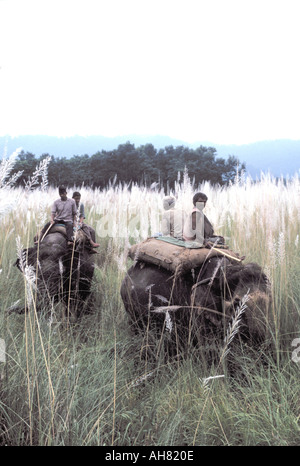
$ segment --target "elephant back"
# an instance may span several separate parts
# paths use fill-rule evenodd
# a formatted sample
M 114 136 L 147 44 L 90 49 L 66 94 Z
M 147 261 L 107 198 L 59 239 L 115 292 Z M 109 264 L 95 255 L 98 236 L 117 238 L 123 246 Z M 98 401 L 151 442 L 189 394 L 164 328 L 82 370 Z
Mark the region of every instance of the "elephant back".
M 48 233 L 47 234 L 59 233 L 66 237 L 67 239 L 66 229 L 64 225 L 62 224 L 53 224 Z
M 128 254 L 132 260 L 140 261 L 160 266 L 169 271 L 179 273 L 184 273 L 192 269 L 200 267 L 206 260 L 216 256 L 226 257 L 234 261 L 240 262 L 241 260 L 237 254 L 227 248 L 225 253 L 224 249 L 200 247 L 196 243 L 192 243 L 179 240 L 156 238 L 153 237 L 131 247 Z

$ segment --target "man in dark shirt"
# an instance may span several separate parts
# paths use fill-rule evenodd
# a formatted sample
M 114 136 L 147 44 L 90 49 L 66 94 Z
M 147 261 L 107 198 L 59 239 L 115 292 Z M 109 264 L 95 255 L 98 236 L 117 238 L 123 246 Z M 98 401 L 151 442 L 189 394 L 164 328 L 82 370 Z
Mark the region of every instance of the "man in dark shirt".
M 78 217 L 79 215 L 79 225 L 82 230 L 85 234 L 89 240 L 90 244 L 92 248 L 96 248 L 100 246 L 100 244 L 95 242 L 95 233 L 94 229 L 93 229 L 86 224 L 84 223 L 85 215 L 84 208 L 84 204 L 80 202 L 81 200 L 81 196 L 80 192 L 75 191 L 77 192 L 74 192 L 72 198 L 75 200 L 76 204 L 76 209 L 79 210 Z

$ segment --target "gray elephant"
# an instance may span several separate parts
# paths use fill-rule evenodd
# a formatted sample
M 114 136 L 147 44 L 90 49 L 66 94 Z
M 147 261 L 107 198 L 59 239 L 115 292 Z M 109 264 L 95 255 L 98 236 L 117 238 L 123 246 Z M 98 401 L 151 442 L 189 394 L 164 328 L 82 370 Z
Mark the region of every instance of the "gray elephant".
M 121 296 L 133 328 L 145 331 L 156 328 L 161 336 L 161 330 L 172 335 L 176 346 L 186 346 L 187 342 L 197 345 L 205 345 L 214 344 L 218 338 L 224 341 L 224 336 L 231 321 L 244 299 L 246 303 L 239 332 L 242 337 L 253 342 L 262 341 L 266 336 L 269 324 L 268 319 L 268 312 L 271 299 L 268 280 L 261 267 L 254 263 L 242 264 L 242 262 L 231 261 L 225 257 L 215 256 L 206 260 L 200 267 L 177 274 L 156 265 L 140 261 L 136 262 L 128 271 L 121 285 Z
M 39 307 L 45 306 L 49 305 L 49 301 L 65 303 L 74 313 L 78 314 L 89 296 L 94 272 L 94 250 L 90 247 L 89 240 L 82 230 L 77 231 L 74 247 L 68 246 L 66 231 L 64 227 L 59 225 L 54 225 L 46 236 L 37 244 L 33 247 L 23 250 L 22 259 L 18 258 L 15 264 L 23 273 L 26 265 L 31 267 L 35 274 L 37 286 Z

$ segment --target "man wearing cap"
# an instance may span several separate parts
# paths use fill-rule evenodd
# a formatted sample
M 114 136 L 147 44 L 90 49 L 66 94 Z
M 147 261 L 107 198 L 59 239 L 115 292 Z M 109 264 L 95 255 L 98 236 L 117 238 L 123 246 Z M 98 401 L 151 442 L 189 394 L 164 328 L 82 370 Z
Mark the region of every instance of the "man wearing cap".
M 170 236 L 178 239 L 182 239 L 184 222 L 185 222 L 185 212 L 179 209 L 175 209 L 175 205 L 176 199 L 172 196 L 166 196 L 163 201 L 164 212 L 162 218 L 162 223 L 161 227 L 163 236 Z

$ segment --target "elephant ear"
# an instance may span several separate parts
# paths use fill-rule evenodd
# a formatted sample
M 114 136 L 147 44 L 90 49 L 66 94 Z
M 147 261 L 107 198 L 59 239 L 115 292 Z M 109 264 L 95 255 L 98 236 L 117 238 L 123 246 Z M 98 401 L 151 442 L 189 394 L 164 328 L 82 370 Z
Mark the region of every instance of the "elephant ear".
M 226 269 L 226 281 L 231 291 L 234 291 L 239 284 L 241 279 L 241 272 L 243 268 L 243 265 L 238 265 L 240 266 L 231 266 Z

